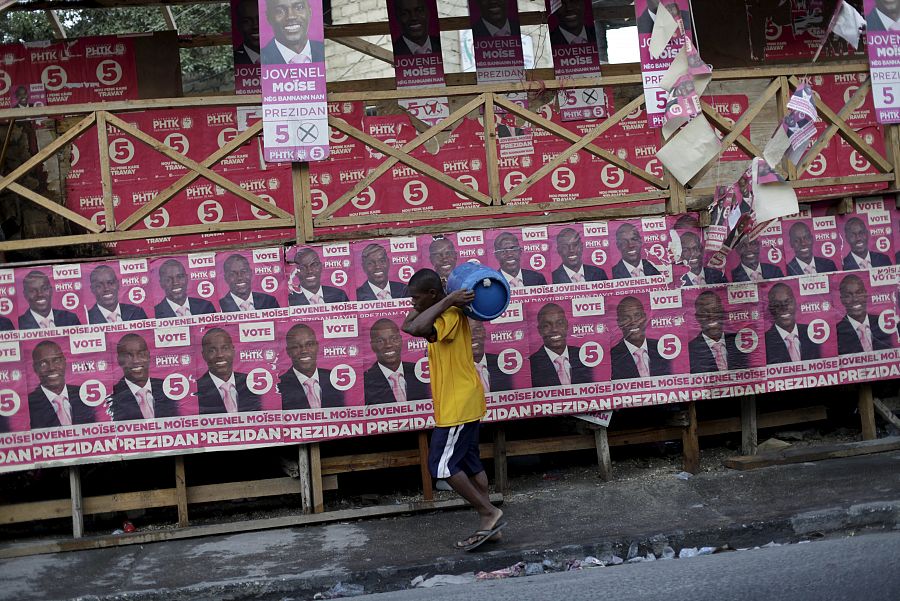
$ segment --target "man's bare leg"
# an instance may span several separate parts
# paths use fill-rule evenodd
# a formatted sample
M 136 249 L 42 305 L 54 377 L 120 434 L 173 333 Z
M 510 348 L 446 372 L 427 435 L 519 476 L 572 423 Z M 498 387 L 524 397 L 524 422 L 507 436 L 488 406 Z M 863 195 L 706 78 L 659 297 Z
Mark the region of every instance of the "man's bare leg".
M 446 480 L 457 493 L 470 503 L 480 516 L 479 530 L 491 530 L 503 515 L 502 511 L 491 503 L 489 498 L 487 477 L 483 471 L 470 478 L 461 470 Z

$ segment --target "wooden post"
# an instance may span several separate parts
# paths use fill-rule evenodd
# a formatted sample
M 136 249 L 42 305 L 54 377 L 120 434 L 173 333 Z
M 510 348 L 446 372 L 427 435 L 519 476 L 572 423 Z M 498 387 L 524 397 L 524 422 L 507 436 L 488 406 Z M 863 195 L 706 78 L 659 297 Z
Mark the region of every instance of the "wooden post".
M 683 214 L 687 211 L 686 198 L 686 192 L 685 188 L 668 170 L 664 170 L 665 176 L 669 183 L 670 196 L 667 203 L 667 213 L 671 215 Z
M 294 203 L 295 238 L 298 245 L 313 239 L 313 229 L 309 167 L 308 163 L 292 163 L 292 183 Z
M 757 418 L 757 411 L 755 395 L 748 395 L 741 398 L 741 403 L 742 455 L 755 455 L 757 452 L 758 442 L 757 431 L 758 427 Z
M 68 468 L 70 487 L 71 508 L 73 532 L 73 538 L 82 538 L 84 534 L 83 517 L 83 504 L 82 491 L 79 466 L 73 466 Z
M 601 480 L 606 481 L 612 480 L 612 471 L 607 429 L 608 428 L 601 426 L 594 429 L 594 433 L 597 455 L 598 459 L 599 473 Z
M 312 513 L 312 487 L 310 467 L 310 453 L 308 445 L 302 444 L 298 446 L 298 468 L 300 476 L 301 488 L 301 496 L 302 510 L 304 514 Z
M 890 187 L 894 190 L 900 190 L 900 125 L 894 124 L 883 126 L 885 135 L 886 155 L 893 168 L 894 180 Z
M 178 523 L 179 527 L 185 527 L 189 526 L 187 491 L 185 474 L 184 457 L 179 456 L 175 458 L 175 473 L 176 495 L 178 518 Z
M 99 161 L 104 211 L 104 227 L 107 232 L 115 231 L 116 227 L 114 212 L 114 204 L 112 192 L 112 180 L 110 166 L 110 158 L 108 142 L 107 115 L 106 111 L 97 111 L 96 116 L 96 123 L 98 139 Z
M 782 76 L 778 78 L 780 85 L 777 96 L 776 113 L 779 125 L 781 123 L 790 110 L 787 105 L 791 97 L 791 91 L 787 76 Z M 785 157 L 782 161 L 782 167 L 788 172 L 788 180 L 795 180 L 798 178 L 797 167 Z
M 324 509 L 322 471 L 320 448 L 319 443 L 314 443 L 310 445 L 310 468 L 312 487 L 313 513 L 321 513 Z
M 873 396 L 871 384 L 867 383 L 860 385 L 858 396 L 858 405 L 861 422 L 862 436 L 862 440 L 873 440 L 877 438 L 875 420 Z
M 423 490 L 423 499 L 426 501 L 434 501 L 434 495 L 432 483 L 432 479 L 429 468 L 428 462 L 429 444 L 427 432 L 418 432 L 419 461 Z
M 497 425 L 494 437 L 494 462 L 495 490 L 504 494 L 508 491 L 507 451 L 505 430 L 502 425 Z
M 688 423 L 683 429 L 682 433 L 683 455 L 683 468 L 686 472 L 694 474 L 699 472 L 700 468 L 700 457 L 699 440 L 697 430 L 697 424 L 696 407 L 694 402 L 687 403 L 687 413 Z
M 494 97 L 492 93 L 485 94 L 484 117 L 484 135 L 486 156 L 489 196 L 491 197 L 493 204 L 502 204 L 501 199 L 499 176 L 499 168 L 497 144 L 497 132 L 495 120 Z

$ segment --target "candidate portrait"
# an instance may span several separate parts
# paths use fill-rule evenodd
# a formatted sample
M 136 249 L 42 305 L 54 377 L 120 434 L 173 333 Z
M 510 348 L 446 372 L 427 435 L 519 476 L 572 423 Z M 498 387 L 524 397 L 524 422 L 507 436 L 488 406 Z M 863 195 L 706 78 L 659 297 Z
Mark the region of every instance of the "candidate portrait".
M 837 271 L 837 267 L 833 261 L 824 257 L 814 256 L 813 249 L 814 237 L 808 225 L 800 220 L 789 227 L 789 244 L 795 255 L 787 264 L 787 276 L 810 275 Z
M 793 291 L 789 286 L 783 283 L 777 283 L 768 292 L 768 310 L 774 325 L 765 333 L 766 356 L 767 364 L 772 365 L 780 363 L 797 362 L 804 360 L 818 359 L 820 355 L 820 346 L 811 340 L 808 332 L 809 328 L 808 324 L 797 323 L 796 318 L 797 306 Z
M 634 296 L 627 296 L 616 306 L 616 322 L 623 338 L 610 350 L 611 364 L 611 376 L 613 380 L 666 375 L 671 375 L 671 362 L 662 357 L 658 351 L 658 340 L 646 338 L 647 315 L 642 302 Z
M 583 364 L 580 358 L 580 347 L 568 344 L 569 324 L 563 308 L 554 303 L 548 303 L 540 309 L 537 316 L 537 330 L 542 342 L 541 348 L 530 356 L 529 360 L 533 387 L 555 386 L 588 383 L 593 381 L 593 370 Z
M 485 349 L 486 329 L 484 322 L 476 320 L 469 319 L 472 344 L 473 360 L 483 386 L 485 393 L 511 390 L 513 385 L 511 376 L 500 369 L 500 358 L 498 354 L 487 353 Z
M 33 374 L 38 378 L 39 384 L 28 395 L 29 414 L 31 428 L 36 429 L 90 423 L 95 421 L 94 410 L 82 402 L 79 392 L 79 386 L 67 383 L 67 359 L 59 345 L 51 340 L 44 340 L 36 345 L 31 353 Z
M 147 344 L 143 337 L 133 332 L 123 336 L 116 345 L 117 363 L 122 372 L 122 378 L 117 381 L 107 402 L 107 411 L 114 421 L 118 421 L 178 416 L 177 402 L 165 395 L 162 378 L 150 378 L 150 367 L 151 359 Z
M 403 338 L 396 323 L 387 317 L 376 321 L 370 329 L 370 347 L 376 359 L 374 363 L 364 374 L 364 396 L 366 405 L 428 399 L 430 394 L 428 385 L 419 381 L 415 375 L 415 363 L 403 361 Z
M 590 265 L 585 265 L 583 261 L 584 244 L 580 233 L 574 229 L 566 227 L 557 234 L 555 242 L 555 249 L 561 260 L 561 265 L 552 271 L 552 280 L 553 284 L 568 283 L 579 283 L 591 281 L 602 281 L 608 279 L 606 272 L 601 268 Z
M 736 334 L 725 332 L 725 312 L 721 298 L 713 291 L 705 291 L 698 295 L 694 304 L 694 317 L 700 328 L 700 333 L 688 343 L 688 348 L 691 373 L 705 373 L 748 368 L 747 355 L 739 350 L 736 343 Z
M 736 244 L 735 249 L 740 258 L 740 263 L 731 272 L 731 282 L 759 282 L 764 280 L 784 277 L 784 273 L 778 266 L 760 261 L 761 243 L 758 238 L 751 240 L 745 236 Z
M 222 275 L 230 292 L 220 299 L 220 307 L 222 312 L 240 312 L 278 308 L 279 304 L 274 297 L 265 293 L 253 291 L 253 272 L 248 261 L 242 254 L 232 254 L 224 262 L 222 266 Z
M 633 224 L 627 223 L 621 225 L 616 232 L 615 237 L 616 247 L 622 257 L 612 268 L 612 279 L 622 279 L 660 275 L 658 269 L 648 261 L 642 258 L 643 244 L 643 236 Z
M 694 232 L 688 231 L 681 234 L 680 238 L 681 246 L 681 261 L 688 266 L 689 271 L 681 276 L 681 285 L 685 287 L 690 286 L 699 286 L 726 283 L 725 277 L 723 272 L 703 265 L 703 250 L 699 236 Z
M 837 324 L 838 354 L 840 355 L 889 349 L 895 347 L 896 333 L 888 333 L 883 330 L 879 321 L 879 316 L 868 312 L 868 303 L 870 295 L 861 278 L 854 274 L 850 274 L 843 277 L 839 286 L 840 302 L 846 312 Z
M 299 290 L 289 292 L 289 302 L 290 306 L 307 305 L 317 305 L 344 302 L 349 300 L 345 292 L 337 287 L 321 285 L 322 267 L 322 262 L 318 254 L 314 249 L 308 247 L 298 250 L 293 260 L 295 265 L 294 272 L 299 283 Z
M 312 15 L 308 0 L 267 0 L 265 13 L 267 21 L 271 27 L 274 37 L 261 51 L 261 63 L 266 64 L 305 64 L 324 61 L 324 45 L 322 41 L 309 39 L 309 26 Z
M 291 362 L 291 366 L 287 371 L 280 375 L 278 389 L 282 399 L 282 409 L 288 410 L 330 407 L 339 407 L 344 405 L 344 393 L 336 389 L 331 382 L 331 370 L 318 367 L 318 362 L 320 345 L 315 333 L 307 324 L 296 324 L 288 330 L 285 339 L 285 351 Z
M 112 323 L 148 319 L 145 311 L 140 307 L 126 303 L 120 303 L 119 296 L 120 282 L 114 270 L 110 266 L 102 265 L 92 270 L 90 274 L 90 290 L 95 299 L 95 304 L 88 309 L 88 318 L 90 324 Z
M 188 296 L 188 286 L 189 280 L 184 266 L 178 259 L 168 259 L 159 267 L 158 278 L 159 286 L 165 296 L 154 308 L 154 317 L 159 318 L 186 317 L 215 313 L 216 309 L 211 302 L 204 299 Z
M 76 314 L 66 310 L 52 308 L 53 289 L 49 277 L 41 271 L 33 270 L 24 277 L 22 283 L 22 289 L 28 308 L 18 319 L 18 329 L 45 329 L 68 326 L 81 325 L 81 321 Z
M 364 248 L 360 255 L 361 266 L 367 280 L 356 291 L 356 300 L 361 301 L 388 300 L 404 298 L 409 296 L 406 284 L 390 280 L 390 260 L 384 247 L 376 243 L 371 243 Z
M 431 54 L 441 54 L 440 35 L 429 35 L 431 12 L 428 4 L 430 0 L 393 0 L 394 16 L 401 29 L 401 35 L 393 40 L 393 49 L 396 56 Z
M 222 328 L 212 328 L 203 335 L 201 343 L 201 353 L 208 370 L 197 380 L 197 391 L 200 414 L 249 412 L 261 410 L 261 397 L 247 387 L 247 374 L 233 371 L 235 351 L 231 336 Z
M 869 251 L 869 234 L 868 227 L 860 217 L 851 217 L 844 225 L 844 240 L 851 251 L 844 257 L 842 265 L 845 271 L 860 269 L 868 269 L 874 267 L 885 267 L 891 264 L 888 256 L 879 252 Z
M 522 248 L 519 239 L 510 232 L 501 232 L 494 240 L 493 244 L 495 257 L 500 271 L 509 284 L 511 288 L 516 288 L 538 286 L 547 284 L 545 276 L 533 270 L 521 268 L 521 262 Z

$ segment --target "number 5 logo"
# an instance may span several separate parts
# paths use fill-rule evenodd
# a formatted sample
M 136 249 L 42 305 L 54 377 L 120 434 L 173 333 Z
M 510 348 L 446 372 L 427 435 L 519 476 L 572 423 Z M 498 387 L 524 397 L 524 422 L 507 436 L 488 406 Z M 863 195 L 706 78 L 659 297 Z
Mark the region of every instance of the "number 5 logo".
M 351 366 L 344 364 L 340 364 L 333 368 L 329 377 L 331 384 L 338 390 L 343 392 L 352 388 L 355 384 L 357 380 L 356 372 Z
M 665 359 L 670 360 L 675 358 L 680 354 L 682 347 L 680 339 L 675 334 L 666 334 L 659 339 L 657 349 L 660 355 Z
M 426 357 L 422 357 L 416 362 L 415 369 L 415 373 L 418 380 L 425 383 L 430 383 L 430 375 L 428 359 Z
M 593 368 L 600 364 L 603 358 L 603 350 L 599 343 L 591 341 L 584 344 L 579 351 L 579 357 L 581 361 L 586 367 Z
M 21 406 L 21 399 L 16 391 L 8 389 L 0 390 L 0 416 L 7 417 L 15 415 Z
M 107 390 L 104 384 L 100 380 L 91 379 L 84 382 L 81 386 L 79 392 L 79 397 L 84 404 L 91 407 L 95 407 L 103 403 L 107 396 Z
M 271 389 L 274 383 L 273 376 L 266 370 L 262 368 L 255 368 L 248 373 L 247 380 L 247 387 L 253 394 L 262 395 L 268 393 Z
M 896 312 L 891 309 L 887 309 L 879 314 L 879 327 L 885 332 L 891 334 L 896 333 L 898 325 L 898 320 Z
M 182 374 L 178 373 L 174 373 L 167 375 L 163 382 L 163 389 L 166 395 L 173 400 L 178 401 L 186 397 L 189 391 L 189 385 L 188 378 Z
M 822 344 L 830 337 L 830 326 L 824 319 L 815 319 L 810 323 L 809 330 L 809 339 L 816 344 Z

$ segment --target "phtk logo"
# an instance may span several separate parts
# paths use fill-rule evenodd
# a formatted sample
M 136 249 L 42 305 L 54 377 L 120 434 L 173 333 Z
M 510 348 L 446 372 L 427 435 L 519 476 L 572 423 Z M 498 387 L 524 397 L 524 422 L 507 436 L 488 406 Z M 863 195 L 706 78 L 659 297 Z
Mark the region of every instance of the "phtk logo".
M 472 159 L 471 164 L 471 168 L 474 170 L 480 170 L 481 168 L 481 161 L 478 159 Z
M 182 119 L 182 124 L 183 128 L 188 129 L 192 128 L 193 123 L 193 119 L 190 117 L 186 117 Z

